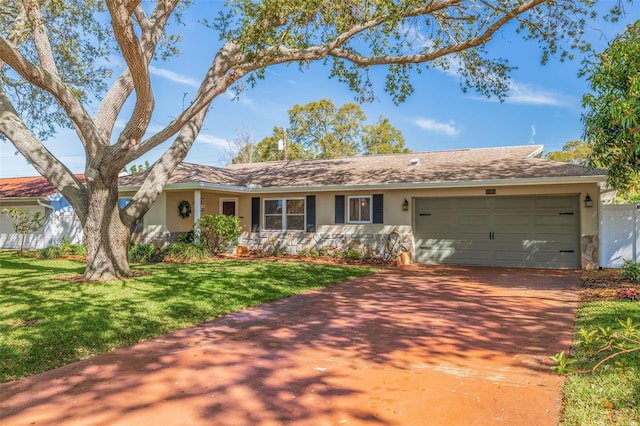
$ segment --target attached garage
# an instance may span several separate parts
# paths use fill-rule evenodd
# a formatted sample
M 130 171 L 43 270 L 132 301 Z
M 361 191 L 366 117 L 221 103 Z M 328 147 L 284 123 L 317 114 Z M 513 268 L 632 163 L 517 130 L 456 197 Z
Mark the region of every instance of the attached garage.
M 557 196 L 530 196 L 435 198 L 415 199 L 414 221 L 415 261 L 421 263 L 549 268 L 581 268 L 580 233 L 580 200 L 578 194 Z

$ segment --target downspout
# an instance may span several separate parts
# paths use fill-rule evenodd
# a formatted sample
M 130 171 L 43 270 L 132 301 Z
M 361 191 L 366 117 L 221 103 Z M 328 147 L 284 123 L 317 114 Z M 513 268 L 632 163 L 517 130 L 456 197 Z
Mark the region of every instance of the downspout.
M 199 235 L 198 222 L 201 216 L 201 190 L 194 190 L 194 207 L 193 211 L 195 240 L 196 243 L 199 243 Z

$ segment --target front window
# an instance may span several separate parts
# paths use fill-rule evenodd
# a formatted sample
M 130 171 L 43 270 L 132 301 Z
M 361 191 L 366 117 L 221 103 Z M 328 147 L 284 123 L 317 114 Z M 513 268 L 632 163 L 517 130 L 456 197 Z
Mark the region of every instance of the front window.
M 348 197 L 348 223 L 371 223 L 372 211 L 372 205 L 370 196 L 361 196 L 357 197 Z
M 270 230 L 305 230 L 305 199 L 268 199 L 264 201 L 264 221 L 265 229 Z

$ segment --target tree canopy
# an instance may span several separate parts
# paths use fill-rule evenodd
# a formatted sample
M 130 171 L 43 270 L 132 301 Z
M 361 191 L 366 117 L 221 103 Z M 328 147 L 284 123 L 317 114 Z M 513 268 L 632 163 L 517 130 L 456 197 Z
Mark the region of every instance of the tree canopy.
M 592 148 L 591 163 L 608 169 L 608 183 L 616 189 L 624 189 L 640 178 L 640 20 L 626 27 L 625 32 L 612 41 L 606 49 L 596 57 L 596 61 L 587 64 L 583 71 L 589 82 L 591 92 L 583 97 L 585 136 Z
M 303 105 L 294 105 L 289 111 L 289 130 L 274 126 L 273 134 L 263 139 L 256 145 L 250 143 L 235 147 L 237 153 L 231 163 L 254 162 L 274 161 L 284 159 L 284 144 L 286 141 L 286 156 L 288 160 L 347 157 L 360 154 L 369 155 L 408 152 L 401 131 L 392 126 L 388 119 L 381 117 L 377 123 L 366 125 L 366 116 L 358 103 L 347 103 L 338 108 L 330 99 L 323 99 Z M 250 151 L 254 156 L 247 156 Z
M 590 160 L 592 149 L 586 141 L 582 140 L 573 140 L 564 144 L 561 151 L 553 151 L 549 152 L 545 155 L 547 159 L 554 161 L 572 163 L 585 166 L 590 164 Z
M 505 60 L 491 56 L 485 45 L 497 32 L 514 30 L 525 38 L 539 43 L 543 62 L 551 55 L 570 57 L 572 48 L 584 49 L 585 18 L 591 14 L 592 0 L 498 0 L 490 2 L 391 0 L 328 2 L 321 0 L 229 0 L 221 11 L 219 2 L 207 2 L 201 21 L 219 41 L 220 48 L 214 54 L 195 95 L 183 102 L 184 108 L 156 130 L 149 131 L 156 102 L 150 72 L 151 63 L 178 53 L 180 28 L 181 14 L 190 1 L 162 0 L 143 2 L 139 0 L 3 0 L 0 21 L 0 133 L 67 198 L 82 223 L 87 245 L 86 279 L 99 280 L 131 275 L 126 251 L 136 222 L 151 208 L 172 173 L 194 143 L 214 99 L 232 89 L 238 94 L 265 77 L 267 68 L 280 64 L 296 64 L 304 71 L 313 60 L 326 63 L 329 76 L 346 84 L 364 102 L 374 98 L 369 71 L 374 66 L 387 68 L 385 89 L 397 103 L 412 94 L 411 78 L 414 71 L 431 67 L 451 69 L 460 75 L 462 88 L 473 88 L 483 95 L 504 97 L 508 89 L 507 77 L 511 67 Z M 46 148 L 42 141 L 60 126 L 73 128 L 85 153 L 85 185 L 65 165 Z M 124 167 L 165 142 L 170 145 L 147 172 L 144 182 L 125 207 L 118 207 L 118 174 Z M 110 79 L 113 62 L 124 63 L 124 71 Z M 621 3 L 613 2 L 614 16 L 620 12 Z
M 561 151 L 551 151 L 546 154 L 546 158 L 553 161 L 565 162 L 587 166 L 602 167 L 596 158 L 594 158 L 592 146 L 583 140 L 574 140 L 566 143 L 563 147 Z M 636 175 L 631 177 L 624 187 L 617 188 L 616 202 L 625 203 L 637 202 L 640 201 L 640 175 Z

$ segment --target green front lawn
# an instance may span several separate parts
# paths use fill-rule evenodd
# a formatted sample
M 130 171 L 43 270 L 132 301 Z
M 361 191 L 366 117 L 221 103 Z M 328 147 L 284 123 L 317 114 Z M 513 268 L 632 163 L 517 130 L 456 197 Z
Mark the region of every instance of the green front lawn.
M 615 425 L 636 426 L 640 425 L 640 352 L 634 352 L 620 357 L 608 363 L 608 366 L 602 367 L 594 373 L 580 374 L 573 374 L 568 377 L 565 384 L 563 418 L 561 422 L 562 426 L 594 426 Z M 591 330 L 601 327 L 618 328 L 618 320 L 633 319 L 636 323 L 640 323 L 640 302 L 611 300 L 607 301 L 582 302 L 579 306 L 576 325 L 576 330 L 583 328 Z M 606 354 L 596 356 L 587 354 L 575 347 L 571 355 L 579 360 L 575 365 L 580 370 L 587 370 L 593 367 L 599 360 L 604 358 Z M 615 367 L 616 360 L 623 363 L 627 368 Z
M 149 274 L 127 280 L 104 283 L 87 283 L 71 280 L 84 270 L 84 263 L 65 260 L 43 260 L 16 256 L 15 252 L 0 252 L 0 378 L 0 382 L 15 380 L 120 347 L 124 347 L 149 338 L 252 306 L 372 273 L 374 269 L 331 265 L 254 261 L 222 261 L 182 264 L 164 263 L 140 266 L 135 269 Z

